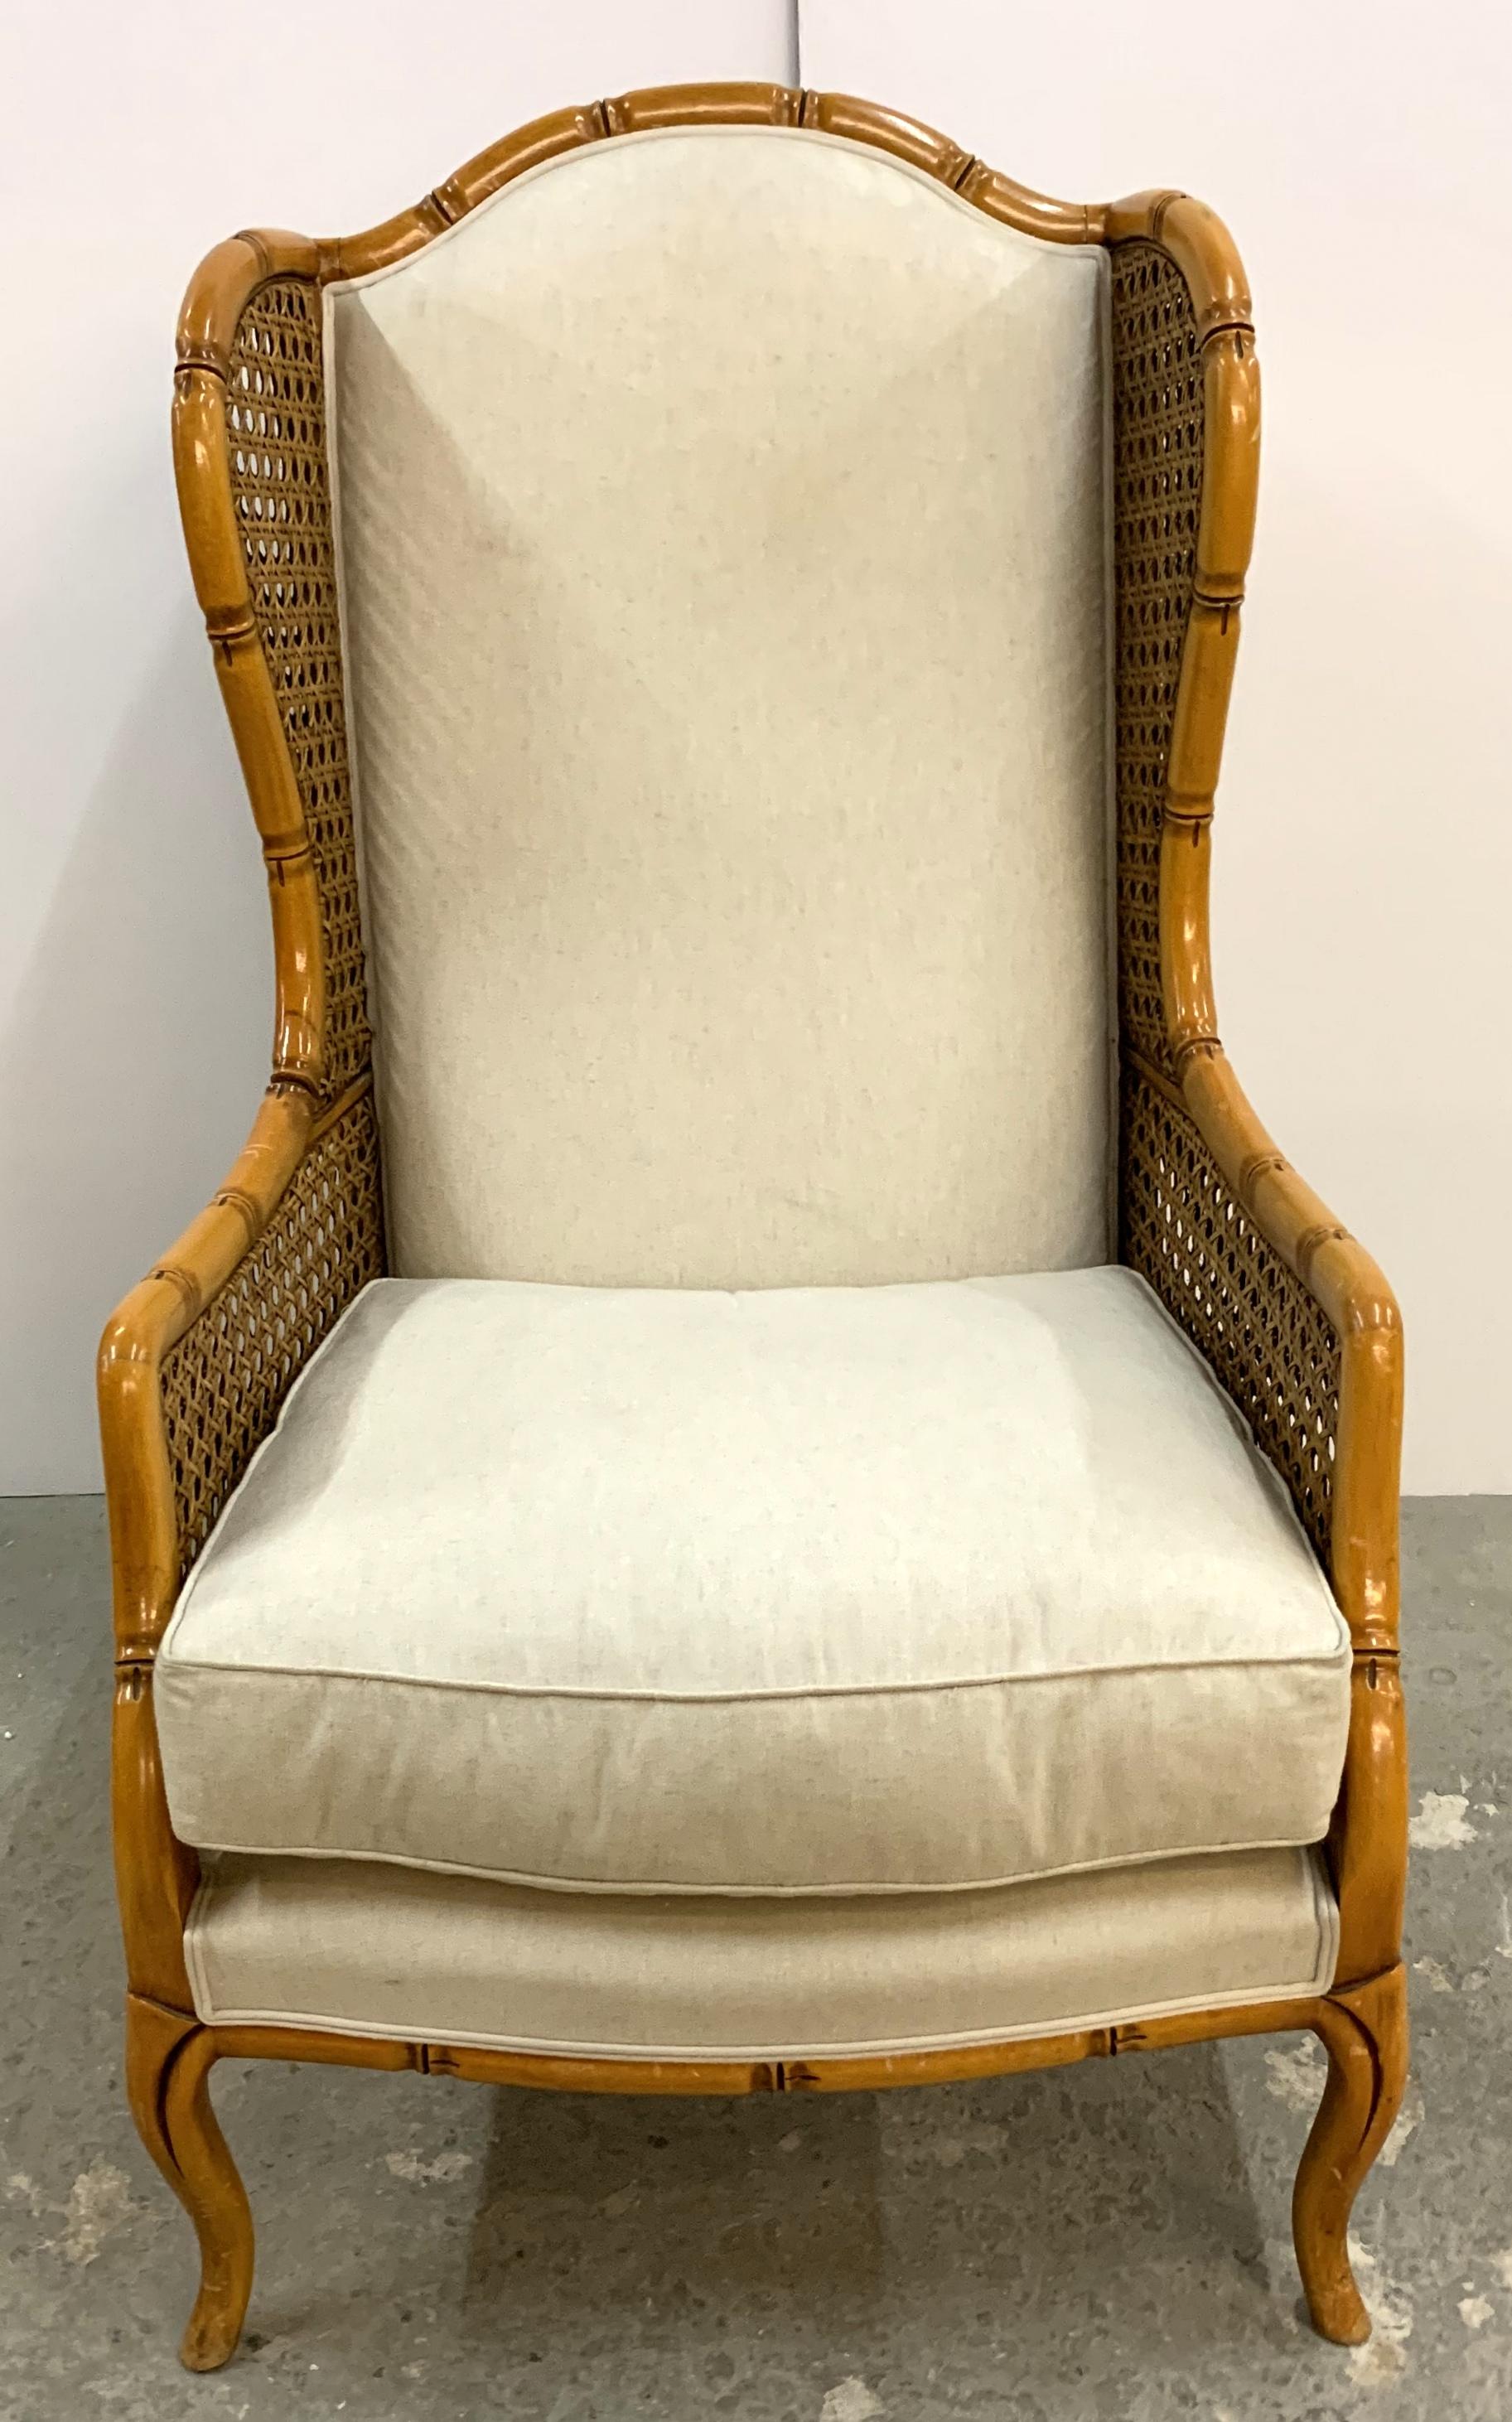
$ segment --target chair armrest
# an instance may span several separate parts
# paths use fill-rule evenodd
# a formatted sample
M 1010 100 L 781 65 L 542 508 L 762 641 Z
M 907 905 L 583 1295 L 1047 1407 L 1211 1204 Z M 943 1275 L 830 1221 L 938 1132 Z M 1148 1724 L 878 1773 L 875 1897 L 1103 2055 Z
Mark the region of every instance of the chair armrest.
M 1209 1041 L 1182 1054 L 1180 1084 L 1126 1047 L 1120 1163 L 1121 1256 L 1147 1279 L 1249 1420 L 1259 1444 L 1285 1481 L 1304 1527 L 1329 1570 L 1358 1652 L 1390 1654 L 1396 1649 L 1399 1593 L 1397 1538 L 1402 1389 L 1402 1329 L 1396 1300 L 1378 1266 L 1284 1158 L 1249 1103 L 1222 1050 Z
M 1398 1655 L 1398 1506 L 1403 1366 L 1402 1326 L 1394 1297 L 1374 1260 L 1340 1225 L 1273 1145 L 1211 1033 L 1176 1044 L 1177 1080 L 1126 1046 L 1120 1168 L 1122 1257 L 1145 1276 L 1250 1421 L 1258 1443 L 1282 1474 L 1330 1577 L 1354 1643 L 1348 1744 L 1327 1849 L 1340 1914 L 1339 1983 L 1382 1974 L 1400 1958 L 1408 1827 L 1406 1734 Z
M 377 1133 L 370 1080 L 363 1078 L 324 1111 L 307 1091 L 275 1084 L 265 1095 L 244 1150 L 213 1201 L 106 1323 L 98 1360 L 98 1392 L 115 1576 L 117 1661 L 150 1663 L 185 1576 L 258 1446 L 271 1430 L 291 1383 L 358 1290 L 385 1267 Z

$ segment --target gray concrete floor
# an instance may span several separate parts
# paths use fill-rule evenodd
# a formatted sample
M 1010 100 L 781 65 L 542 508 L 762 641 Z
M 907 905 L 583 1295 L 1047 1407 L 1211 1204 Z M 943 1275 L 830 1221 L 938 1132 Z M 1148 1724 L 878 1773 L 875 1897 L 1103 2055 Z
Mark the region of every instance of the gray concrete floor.
M 450 2081 L 226 2062 L 216 2099 L 260 2223 L 259 2275 L 244 2345 L 227 2372 L 195 2382 L 174 2358 L 194 2280 L 189 2226 L 135 2142 L 120 2090 L 119 1965 L 107 1859 L 105 1778 L 109 1659 L 103 1517 L 97 1500 L 0 1501 L 0 1832 L 6 2057 L 0 2074 L 0 2414 L 8 2422 L 348 2415 L 354 2422 L 507 2414 L 539 2422 L 737 2415 L 758 2422 L 1506 2422 L 1512 2398 L 1512 1501 L 1422 1500 L 1408 1508 L 1406 1592 L 1417 1849 L 1409 1937 L 1415 2008 L 1414 2077 L 1401 2120 L 1357 2208 L 1358 2267 L 1378 2327 L 1367 2349 L 1330 2350 L 1303 2323 L 1287 2230 L 1289 2183 L 1321 2076 L 1311 2038 L 1199 2048 L 1032 2077 L 887 2096 L 678 2103 L 496 2092 Z

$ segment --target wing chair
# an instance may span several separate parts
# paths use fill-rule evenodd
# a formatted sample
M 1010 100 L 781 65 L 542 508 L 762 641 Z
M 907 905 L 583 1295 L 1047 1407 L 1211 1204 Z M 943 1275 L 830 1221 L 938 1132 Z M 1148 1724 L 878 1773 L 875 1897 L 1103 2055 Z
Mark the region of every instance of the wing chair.
M 740 85 L 653 89 L 533 122 L 377 228 L 339 242 L 257 231 L 220 244 L 192 281 L 180 330 L 173 432 L 188 551 L 268 870 L 277 970 L 273 1081 L 227 1184 L 108 1324 L 99 1376 L 116 1585 L 115 1816 L 134 2115 L 197 2229 L 204 2268 L 183 2360 L 209 2369 L 233 2351 L 251 2287 L 252 2222 L 206 2090 L 215 2060 L 278 2057 L 608 2093 L 806 2092 L 925 2084 L 1268 2030 L 1314 2030 L 1329 2070 L 1295 2190 L 1296 2251 L 1316 2328 L 1342 2342 L 1369 2331 L 1346 2249 L 1347 2213 L 1403 2090 L 1406 1813 L 1395 1549 L 1402 1340 L 1389 1287 L 1260 1127 L 1219 1044 L 1207 954 L 1209 831 L 1255 500 L 1259 387 L 1246 281 L 1220 221 L 1177 192 L 1075 207 L 1027 191 L 916 122 L 847 97 Z

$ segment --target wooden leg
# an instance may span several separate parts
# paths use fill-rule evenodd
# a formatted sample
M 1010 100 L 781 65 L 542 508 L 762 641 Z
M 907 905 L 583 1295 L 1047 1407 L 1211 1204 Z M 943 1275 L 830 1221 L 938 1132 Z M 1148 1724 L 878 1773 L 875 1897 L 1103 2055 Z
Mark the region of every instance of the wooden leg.
M 1347 2250 L 1347 2226 L 1354 2199 L 1397 2114 L 1406 2080 L 1408 2053 L 1405 1971 L 1399 1963 L 1384 1974 L 1329 1995 L 1318 2006 L 1313 2024 L 1328 2053 L 1329 2070 L 1323 2097 L 1301 2158 L 1293 2197 L 1293 2239 L 1313 2324 L 1323 2336 L 1340 2344 L 1358 2344 L 1368 2338 L 1372 2325 L 1353 2276 Z
M 127 2084 L 131 2106 L 142 2140 L 194 2221 L 201 2257 L 201 2285 L 181 2348 L 181 2361 L 193 2371 L 211 2371 L 225 2364 L 235 2350 L 249 2299 L 253 2267 L 253 2226 L 245 2192 L 211 2107 L 207 2080 L 216 2053 L 214 2035 L 193 2018 L 129 1993 L 127 1997 Z

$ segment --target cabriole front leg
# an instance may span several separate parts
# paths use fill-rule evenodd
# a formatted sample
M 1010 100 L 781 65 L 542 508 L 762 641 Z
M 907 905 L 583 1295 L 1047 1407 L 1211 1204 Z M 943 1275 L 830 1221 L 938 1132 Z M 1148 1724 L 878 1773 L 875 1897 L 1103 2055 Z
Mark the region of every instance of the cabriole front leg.
M 214 2037 L 195 2016 L 183 1954 L 183 1926 L 198 1868 L 195 1857 L 171 1832 L 157 1749 L 150 1659 L 127 1656 L 118 1669 L 114 1721 L 114 1808 L 117 1867 L 129 1980 L 126 2001 L 126 2081 L 132 2112 L 144 2144 L 195 2223 L 201 2260 L 201 2285 L 181 2350 L 184 2365 L 197 2371 L 221 2367 L 234 2351 L 249 2298 L 253 2260 L 252 2224 L 244 2190 L 209 2103 L 208 2072 L 215 2054 Z
M 131 2108 L 144 2144 L 194 2222 L 200 2252 L 201 2284 L 180 2350 L 187 2368 L 198 2372 L 217 2369 L 229 2359 L 238 2341 L 250 2296 L 254 2257 L 253 2225 L 245 2191 L 209 2101 L 208 2079 L 217 2051 L 213 2033 L 191 2017 L 127 1993 L 127 2084 Z
M 1359 2344 L 1370 2336 L 1371 2322 L 1351 2270 L 1347 2243 L 1348 2222 L 1356 2195 L 1389 2132 L 1401 2102 L 1407 2073 L 1409 2043 L 1404 1967 L 1399 1963 L 1383 1974 L 1355 1987 L 1340 1989 L 1317 2004 L 1310 2022 L 1328 2052 L 1329 2068 L 1323 2098 L 1301 2158 L 1293 2197 L 1293 2226 L 1298 2262 L 1312 2320 L 1321 2336 L 1339 2344 Z

